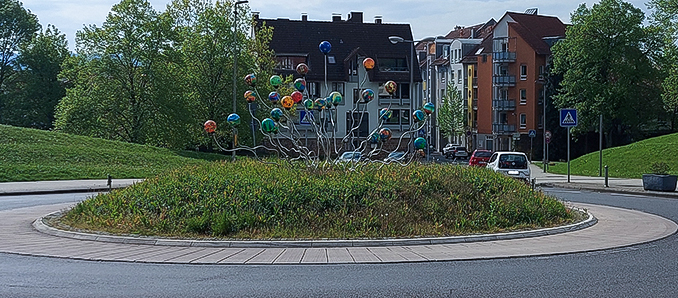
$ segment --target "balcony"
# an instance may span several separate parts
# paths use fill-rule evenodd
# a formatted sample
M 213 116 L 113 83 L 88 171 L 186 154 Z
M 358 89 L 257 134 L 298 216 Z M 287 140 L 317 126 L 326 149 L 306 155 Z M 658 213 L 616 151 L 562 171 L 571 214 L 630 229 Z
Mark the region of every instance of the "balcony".
M 493 77 L 493 84 L 494 86 L 505 87 L 512 87 L 516 85 L 516 77 L 512 75 L 496 75 L 494 76 Z
M 510 111 L 515 110 L 516 106 L 516 103 L 514 99 L 509 99 L 507 100 L 493 100 L 492 105 L 493 105 L 493 109 L 499 111 Z
M 514 52 L 494 52 L 492 56 L 493 62 L 496 63 L 508 63 L 515 62 L 516 60 L 516 53 Z
M 516 132 L 516 127 L 515 125 L 503 124 L 493 123 L 492 127 L 493 129 L 493 133 L 500 134 L 510 134 Z

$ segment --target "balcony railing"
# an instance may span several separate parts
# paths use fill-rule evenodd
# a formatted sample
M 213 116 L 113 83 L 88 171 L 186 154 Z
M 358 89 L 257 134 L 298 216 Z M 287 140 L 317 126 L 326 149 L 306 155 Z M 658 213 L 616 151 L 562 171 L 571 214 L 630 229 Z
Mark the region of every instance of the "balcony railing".
M 493 100 L 493 109 L 499 111 L 504 111 L 515 110 L 516 106 L 516 103 L 514 99 L 509 99 L 507 100 Z
M 492 128 L 493 126 L 493 133 L 502 134 L 512 133 L 516 132 L 516 127 L 515 125 L 503 124 L 493 123 Z
M 515 62 L 516 60 L 516 53 L 514 52 L 494 52 L 493 55 L 493 62 L 500 63 L 504 63 Z
M 516 77 L 512 75 L 495 75 L 497 76 L 493 76 L 493 85 L 495 86 L 499 86 L 510 87 L 515 86 L 516 82 Z

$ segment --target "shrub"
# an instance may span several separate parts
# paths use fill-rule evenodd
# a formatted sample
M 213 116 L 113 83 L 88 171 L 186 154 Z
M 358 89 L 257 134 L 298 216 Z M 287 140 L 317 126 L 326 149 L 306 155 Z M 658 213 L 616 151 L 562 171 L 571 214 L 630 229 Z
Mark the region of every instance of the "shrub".
M 668 164 L 664 162 L 654 162 L 650 165 L 651 173 L 658 175 L 668 175 L 671 170 Z

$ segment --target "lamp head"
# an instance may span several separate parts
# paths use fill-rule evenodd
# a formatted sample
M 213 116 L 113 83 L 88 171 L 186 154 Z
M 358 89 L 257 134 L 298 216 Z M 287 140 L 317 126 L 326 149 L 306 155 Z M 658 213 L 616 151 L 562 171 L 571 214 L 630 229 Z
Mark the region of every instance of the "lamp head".
M 404 38 L 397 36 L 389 36 L 389 41 L 393 44 L 395 44 L 400 43 L 405 41 Z

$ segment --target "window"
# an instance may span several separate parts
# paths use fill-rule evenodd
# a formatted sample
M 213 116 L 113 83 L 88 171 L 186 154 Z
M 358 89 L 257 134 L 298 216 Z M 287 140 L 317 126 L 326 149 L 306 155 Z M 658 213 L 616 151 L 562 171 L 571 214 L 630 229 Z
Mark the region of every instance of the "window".
M 520 79 L 523 80 L 527 80 L 527 65 L 520 65 Z
M 450 81 L 454 81 L 455 72 L 453 71 L 451 71 L 450 74 Z
M 526 129 L 526 114 L 522 113 L 520 115 L 520 129 Z
M 388 119 L 384 121 L 384 124 L 391 125 L 396 125 L 409 126 L 409 120 L 410 110 L 408 109 L 390 109 L 392 112 L 392 116 Z M 396 128 L 399 129 L 401 128 Z
M 287 70 L 295 70 L 296 66 L 301 63 L 306 63 L 306 57 L 304 56 L 277 56 L 276 58 L 275 56 L 276 65 L 276 69 Z
M 450 47 L 449 45 L 444 45 L 443 48 L 443 54 L 444 58 L 448 58 L 449 57 Z
M 526 89 L 520 89 L 520 103 L 521 105 L 525 105 L 527 102 L 527 100 Z
M 320 97 L 320 86 L 319 82 L 307 82 L 307 87 L 309 96 L 313 99 L 313 98 Z
M 538 122 L 538 128 L 541 129 L 543 128 L 543 117 L 539 117 Z
M 402 58 L 379 58 L 378 61 L 378 66 L 380 71 L 408 71 L 408 67 L 406 59 Z
M 458 83 L 462 83 L 462 71 L 463 70 L 459 69 L 457 75 L 458 73 Z
M 331 55 L 333 56 L 327 56 L 328 62 L 330 64 L 336 64 L 335 56 Z
M 332 82 L 332 91 L 336 91 L 342 94 L 342 96 L 345 95 L 344 90 L 345 92 L 344 83 L 345 82 Z
M 540 65 L 539 68 L 539 80 L 544 80 L 545 76 L 544 71 L 545 68 L 544 65 Z

